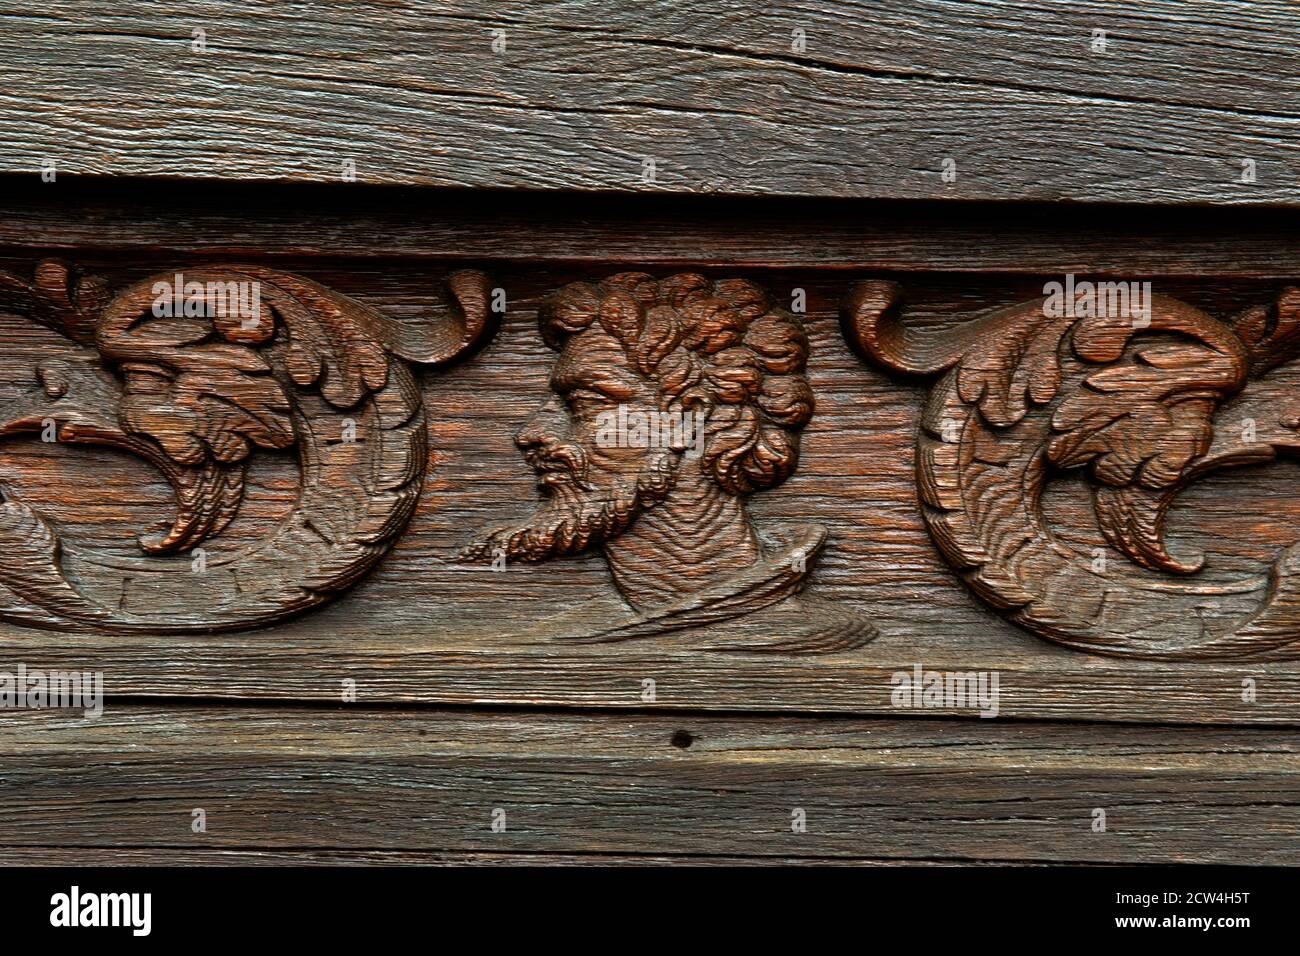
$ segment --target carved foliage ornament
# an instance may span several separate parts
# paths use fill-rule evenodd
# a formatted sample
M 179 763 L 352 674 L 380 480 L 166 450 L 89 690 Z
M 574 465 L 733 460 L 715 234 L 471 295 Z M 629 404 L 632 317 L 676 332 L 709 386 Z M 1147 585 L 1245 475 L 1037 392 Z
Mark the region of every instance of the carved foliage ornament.
M 168 310 L 158 292 L 181 277 L 154 276 L 112 293 L 104 281 L 48 259 L 27 279 L 0 272 L 0 308 L 28 316 L 66 336 L 75 348 L 38 363 L 35 384 L 0 412 L 0 438 L 56 428 L 60 443 L 108 446 L 136 455 L 158 468 L 174 488 L 177 515 L 126 557 L 70 542 L 12 491 L 0 485 L 0 619 L 32 626 L 174 633 L 262 627 L 321 604 L 366 575 L 406 527 L 419 495 L 428 457 L 422 398 L 409 363 L 449 363 L 482 342 L 491 331 L 487 277 L 467 270 L 448 278 L 449 314 L 432 323 L 400 323 L 307 279 L 254 265 L 187 270 Z M 1044 299 L 999 309 L 942 334 L 905 326 L 898 286 L 866 281 L 845 302 L 845 335 L 861 356 L 894 373 L 936 377 L 918 435 L 917 483 L 924 519 L 939 550 L 978 596 L 1014 622 L 1051 641 L 1094 652 L 1174 660 L 1290 656 L 1300 638 L 1300 544 L 1283 551 L 1265 577 L 1205 578 L 1201 559 L 1171 554 L 1164 537 L 1167 511 L 1181 490 L 1208 473 L 1300 452 L 1300 390 L 1286 377 L 1300 349 L 1300 289 L 1224 322 L 1175 299 L 1151 295 L 1143 317 L 1046 308 Z M 550 375 L 552 394 L 518 432 L 516 443 L 537 474 L 541 500 L 531 516 L 480 533 L 461 559 L 538 561 L 599 548 L 627 610 L 623 617 L 594 623 L 581 608 L 535 624 L 533 632 L 577 642 L 618 641 L 680 631 L 707 631 L 704 648 L 806 652 L 849 650 L 873 640 L 877 630 L 856 610 L 804 593 L 808 573 L 828 538 L 820 525 L 760 528 L 749 517 L 746 498 L 789 479 L 815 402 L 805 371 L 809 345 L 800 322 L 748 281 L 626 273 L 561 289 L 541 309 L 541 333 L 558 355 Z M 247 462 L 259 449 L 297 451 L 301 479 L 292 512 L 264 539 L 193 574 L 193 553 L 230 523 L 241 505 Z M 1053 479 L 1072 471 L 1086 476 L 1097 527 L 1116 560 L 1099 560 L 1085 529 L 1055 529 L 1043 504 Z M 624 441 L 632 422 L 667 427 L 656 439 Z M 233 311 L 223 294 L 252 286 L 258 296 Z M 1246 429 L 1215 425 L 1226 404 Z
M 448 278 L 452 315 L 429 326 L 399 323 L 307 279 L 258 266 L 239 265 L 187 270 L 170 301 L 159 292 L 181 277 L 153 276 L 111 294 L 103 279 L 78 274 L 60 261 L 40 262 L 31 280 L 0 272 L 0 307 L 29 316 L 68 337 L 81 348 L 39 363 L 33 387 L 0 413 L 0 437 L 55 428 L 60 443 L 108 446 L 139 456 L 156 467 L 175 489 L 176 516 L 160 534 L 141 536 L 139 557 L 114 556 L 67 543 L 42 516 L 9 491 L 0 504 L 0 619 L 39 627 L 176 632 L 231 630 L 266 625 L 321 604 L 365 575 L 403 531 L 418 499 L 427 461 L 427 436 L 420 392 L 408 363 L 447 363 L 474 347 L 489 331 L 487 277 L 466 270 Z M 241 505 L 247 461 L 257 449 L 296 449 L 302 477 L 293 510 L 267 537 L 240 553 L 210 561 L 203 574 L 192 574 L 193 551 L 228 525 Z M 231 308 L 230 296 L 241 297 L 242 308 Z
M 1071 647 L 1107 654 L 1174 659 L 1219 659 L 1294 655 L 1300 631 L 1300 544 L 1284 550 L 1266 576 L 1230 581 L 1200 581 L 1203 559 L 1171 555 L 1164 540 L 1166 513 L 1177 495 L 1195 480 L 1220 469 L 1263 462 L 1300 451 L 1300 411 L 1293 382 L 1277 381 L 1300 350 L 1300 290 L 1288 288 L 1270 305 L 1251 308 L 1226 324 L 1183 302 L 1155 294 L 1140 322 L 1123 310 L 1050 309 L 1042 299 L 997 310 L 940 336 L 902 324 L 900 289 L 890 282 L 865 282 L 855 288 L 844 305 L 845 335 L 865 359 L 897 373 L 940 376 L 930 389 L 918 437 L 917 487 L 925 520 L 940 551 L 979 597 L 1033 633 Z M 1044 513 L 1044 495 L 1053 476 L 1082 469 L 1089 482 L 1097 525 L 1123 560 L 1105 561 L 1056 532 Z M 1215 425 L 1227 402 L 1232 403 L 1232 424 Z

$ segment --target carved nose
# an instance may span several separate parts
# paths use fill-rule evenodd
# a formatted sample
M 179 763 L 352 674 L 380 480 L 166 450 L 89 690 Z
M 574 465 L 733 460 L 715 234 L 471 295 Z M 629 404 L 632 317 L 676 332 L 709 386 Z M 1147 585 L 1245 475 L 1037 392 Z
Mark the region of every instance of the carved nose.
M 545 437 L 535 414 L 518 430 L 514 437 L 515 444 L 521 450 L 525 450 L 542 445 L 545 441 Z
M 557 424 L 561 418 L 561 414 L 558 402 L 552 398 L 530 416 L 517 432 L 514 438 L 515 444 L 522 450 L 539 447 L 558 440 Z

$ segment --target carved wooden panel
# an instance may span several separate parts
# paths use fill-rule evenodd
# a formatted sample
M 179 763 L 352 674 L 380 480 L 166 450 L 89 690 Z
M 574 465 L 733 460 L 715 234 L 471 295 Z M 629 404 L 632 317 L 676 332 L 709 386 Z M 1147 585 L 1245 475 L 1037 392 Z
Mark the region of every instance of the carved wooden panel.
M 46 663 L 100 668 L 115 694 L 337 700 L 345 679 L 368 701 L 497 702 L 898 714 L 897 675 L 917 668 L 999 674 L 1001 716 L 1288 724 L 1300 710 L 1289 593 L 1292 293 L 1276 264 L 1247 246 L 1221 251 L 1210 234 L 1154 221 L 1149 234 L 1100 222 L 1053 239 L 1034 216 L 1002 222 L 995 271 L 975 269 L 968 250 L 989 230 L 979 209 L 918 232 L 917 219 L 885 213 L 855 223 L 833 210 L 782 208 L 762 223 L 721 205 L 593 210 L 584 230 L 549 230 L 546 205 L 503 202 L 498 212 L 369 201 L 370 227 L 334 235 L 293 207 L 263 207 L 247 227 L 216 199 L 157 233 L 101 198 L 98 234 L 57 215 L 6 222 L 3 389 L 6 481 L 1 647 Z M 1052 315 L 1043 290 L 1070 277 L 1151 282 L 1148 318 Z M 214 297 L 230 282 L 259 283 L 261 313 L 224 315 Z M 517 230 L 492 252 L 465 223 L 477 215 Z M 795 265 L 822 229 L 844 262 Z M 423 236 L 401 225 L 413 207 L 426 225 Z M 181 315 L 155 314 L 163 287 Z M 184 315 L 186 281 L 204 290 Z M 645 239 L 624 231 L 630 219 L 647 223 Z
M 1051 4 L 926 2 L 469 3 L 457 0 L 283 4 L 18 3 L 0 22 L 0 669 L 0 852 L 9 863 L 615 862 L 1138 863 L 1294 864 L 1300 860 L 1300 272 L 1294 8 L 1277 0 Z M 22 690 L 58 680 L 103 683 L 98 703 L 79 709 Z

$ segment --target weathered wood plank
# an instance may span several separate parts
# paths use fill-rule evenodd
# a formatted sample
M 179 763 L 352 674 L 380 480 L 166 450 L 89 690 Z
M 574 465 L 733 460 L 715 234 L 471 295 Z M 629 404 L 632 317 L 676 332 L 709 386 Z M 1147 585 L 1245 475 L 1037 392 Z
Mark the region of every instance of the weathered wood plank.
M 0 715 L 0 844 L 9 847 L 133 848 L 138 853 L 172 848 L 184 855 L 256 848 L 263 853 L 337 851 L 467 854 L 531 853 L 958 860 L 1210 862 L 1294 864 L 1300 861 L 1300 759 L 1293 734 L 1279 732 L 924 721 L 880 721 L 535 713 L 154 707 L 110 706 L 98 720 L 45 710 Z M 192 831 L 195 809 L 206 811 L 206 833 Z M 791 829 L 796 810 L 804 810 L 806 833 Z M 496 809 L 505 811 L 505 831 L 491 829 Z M 1105 810 L 1106 832 L 1093 830 L 1097 809 Z
M 37 176 L 44 161 L 54 161 L 63 174 L 337 182 L 350 160 L 360 182 L 438 186 L 964 199 L 1062 199 L 1171 203 L 1294 204 L 1298 180 L 1294 10 L 1287 4 L 1149 0 L 1119 9 L 1100 2 L 1060 6 L 931 2 L 765 4 L 761 11 L 725 0 L 641 9 L 614 2 L 567 4 L 420 2 L 249 7 L 225 1 L 134 4 L 129 11 L 101 0 L 61 12 L 23 2 L 4 13 L 0 41 L 7 83 L 0 101 L 0 170 Z M 956 161 L 956 181 L 942 178 L 944 159 Z M 1255 163 L 1255 182 L 1243 182 L 1243 159 Z M 504 49 L 494 53 L 494 30 L 504 30 Z M 206 52 L 194 52 L 195 30 L 202 30 Z
M 969 860 L 906 859 L 839 857 L 723 856 L 706 853 L 668 855 L 664 854 L 515 852 L 505 853 L 386 849 L 319 850 L 199 849 L 188 847 L 112 847 L 25 846 L 4 848 L 7 866 L 49 867 L 53 866 L 134 867 L 138 866 L 199 867 L 358 867 L 439 866 L 456 867 L 657 866 L 682 867 L 789 866 L 916 867 L 954 867 L 971 865 Z M 1023 866 L 1022 860 L 979 861 L 982 866 Z M 1054 864 L 1032 861 L 1034 866 L 1050 866 Z
M 327 257 L 354 260 L 398 258 L 476 264 L 614 264 L 638 267 L 720 266 L 765 269 L 832 269 L 851 274 L 871 270 L 1032 275 L 1073 272 L 1103 275 L 1290 279 L 1300 255 L 1300 240 L 1290 211 L 1225 208 L 1136 212 L 1102 206 L 893 203 L 769 199 L 761 203 L 721 198 L 612 196 L 594 197 L 308 185 L 194 184 L 130 181 L 112 187 L 73 179 L 36 192 L 21 176 L 0 176 L 0 246 L 84 256 L 130 251 L 228 257 Z

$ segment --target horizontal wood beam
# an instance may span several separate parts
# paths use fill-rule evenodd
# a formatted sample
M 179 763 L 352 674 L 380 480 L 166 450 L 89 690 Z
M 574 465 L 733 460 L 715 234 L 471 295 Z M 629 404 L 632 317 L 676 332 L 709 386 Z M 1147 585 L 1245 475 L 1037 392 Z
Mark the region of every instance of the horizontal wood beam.
M 1300 244 L 1292 211 L 1238 208 L 1134 210 L 1111 206 L 1030 204 L 1014 207 L 988 203 L 879 202 L 821 199 L 747 201 L 714 197 L 574 196 L 528 193 L 393 189 L 342 184 L 284 187 L 247 183 L 166 183 L 141 180 L 63 180 L 38 188 L 20 176 L 0 175 L 0 247 L 74 253 L 137 252 L 214 256 L 342 257 L 358 260 L 392 258 L 521 264 L 623 264 L 636 267 L 716 266 L 732 268 L 975 273 L 1030 275 L 1065 273 L 1291 279 L 1300 256 Z
M 36 177 L 52 162 L 62 176 L 139 176 L 204 180 L 342 181 L 451 187 L 980 200 L 1086 200 L 1175 204 L 1295 204 L 1300 130 L 1289 4 L 1149 1 L 1117 7 L 1099 1 L 1059 6 L 930 2 L 768 3 L 760 11 L 725 0 L 644 8 L 619 4 L 411 2 L 379 8 L 361 1 L 253 9 L 228 0 L 120 5 L 94 0 L 64 12 L 21 1 L 4 12 L 0 43 L 7 87 L 0 99 L 0 170 Z
M 0 845 L 30 857 L 57 848 L 129 848 L 136 857 L 163 848 L 208 858 L 228 850 L 307 856 L 327 847 L 341 853 L 621 855 L 944 860 L 1291 863 L 1300 829 L 1300 757 L 1293 734 L 1267 731 L 1076 726 L 939 720 L 815 720 L 790 718 L 485 712 L 117 705 L 95 719 L 50 710 L 0 713 Z M 195 810 L 202 810 L 207 832 L 194 832 Z M 505 829 L 493 832 L 493 812 L 504 811 Z M 1105 833 L 1094 828 L 1104 810 Z

